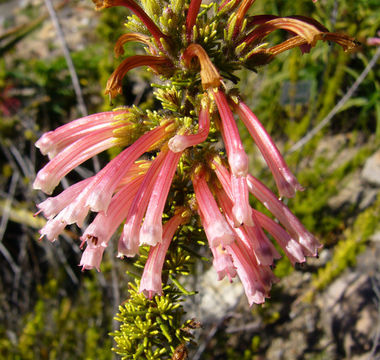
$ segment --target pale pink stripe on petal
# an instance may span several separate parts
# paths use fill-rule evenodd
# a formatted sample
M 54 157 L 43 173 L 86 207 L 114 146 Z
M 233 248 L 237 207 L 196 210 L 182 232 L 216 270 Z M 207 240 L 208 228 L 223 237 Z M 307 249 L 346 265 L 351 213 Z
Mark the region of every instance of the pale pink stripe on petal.
M 233 196 L 233 200 L 234 204 L 232 210 L 239 225 L 243 224 L 249 226 L 253 226 L 253 223 L 251 215 L 251 208 L 249 202 L 249 194 L 247 184 L 247 177 L 236 177 L 235 175 L 231 175 L 231 188 Z

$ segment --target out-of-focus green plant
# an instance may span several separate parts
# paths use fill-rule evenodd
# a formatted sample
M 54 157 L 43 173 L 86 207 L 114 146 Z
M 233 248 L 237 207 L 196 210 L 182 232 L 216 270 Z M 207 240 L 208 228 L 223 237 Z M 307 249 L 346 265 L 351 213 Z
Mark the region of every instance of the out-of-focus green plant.
M 84 279 L 80 293 L 76 294 L 75 298 L 64 297 L 60 296 L 60 280 L 51 278 L 45 285 L 38 287 L 38 300 L 35 305 L 33 311 L 24 318 L 22 331 L 15 343 L 4 339 L 0 343 L 0 354 L 3 359 L 21 359 L 25 360 L 44 359 L 97 359 L 104 360 L 113 358 L 108 350 L 111 346 L 111 340 L 107 335 L 106 329 L 110 327 L 111 315 L 104 312 L 105 305 L 102 301 L 101 291 L 94 278 Z M 0 329 L 4 336 L 6 329 Z

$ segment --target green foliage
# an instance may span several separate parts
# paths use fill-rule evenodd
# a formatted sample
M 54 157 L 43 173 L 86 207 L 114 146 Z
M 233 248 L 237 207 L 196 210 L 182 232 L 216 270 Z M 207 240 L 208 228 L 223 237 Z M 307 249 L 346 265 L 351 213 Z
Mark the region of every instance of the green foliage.
M 111 334 L 117 343 L 117 347 L 113 349 L 117 354 L 122 355 L 122 359 L 146 359 L 150 360 L 157 359 L 170 359 L 172 355 L 177 347 L 190 341 L 192 337 L 188 330 L 191 320 L 183 322 L 182 318 L 184 313 L 180 297 L 182 294 L 175 286 L 171 284 L 164 287 L 162 296 L 155 296 L 150 300 L 143 294 L 138 292 L 139 282 L 137 279 L 134 285 L 130 283 L 129 298 L 123 305 L 119 307 L 119 314 L 114 318 L 121 323 L 120 330 Z
M 139 292 L 140 276 L 136 276 L 135 283 L 129 283 L 129 297 L 119 308 L 119 312 L 115 319 L 121 323 L 119 330 L 111 334 L 117 345 L 113 350 L 124 359 L 170 359 L 177 348 L 181 345 L 185 346 L 193 339 L 190 330 L 195 328 L 193 320 L 184 320 L 185 312 L 181 303 L 183 295 L 192 295 L 196 293 L 185 290 L 176 277 L 181 276 L 188 276 L 191 272 L 193 261 L 187 250 L 183 247 L 186 242 L 186 238 L 195 230 L 189 225 L 183 227 L 177 237 L 173 240 L 166 257 L 162 273 L 163 287 L 163 296 L 155 296 L 149 300 L 144 294 Z M 139 257 L 134 264 L 136 268 L 143 269 L 148 257 L 148 247 L 143 247 Z

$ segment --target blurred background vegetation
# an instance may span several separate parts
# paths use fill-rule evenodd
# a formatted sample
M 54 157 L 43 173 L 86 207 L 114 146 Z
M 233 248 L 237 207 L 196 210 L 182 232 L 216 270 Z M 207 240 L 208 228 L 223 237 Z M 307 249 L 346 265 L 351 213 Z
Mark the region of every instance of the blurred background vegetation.
M 344 53 L 338 46 L 321 43 L 309 53 L 302 56 L 297 49 L 283 54 L 269 65 L 255 73 L 245 70 L 240 73 L 240 88 L 246 100 L 286 154 L 286 158 L 306 191 L 289 200 L 289 206 L 325 246 L 320 258 L 293 270 L 287 260 L 280 260 L 275 274 L 282 279 L 265 306 L 242 310 L 240 305 L 211 322 L 213 338 L 207 337 L 207 324 L 197 334 L 202 351 L 193 346 L 194 358 L 209 359 L 266 359 L 272 334 L 280 333 L 280 327 L 290 319 L 289 310 L 294 301 L 311 303 L 342 274 L 353 268 L 360 253 L 372 245 L 371 238 L 377 231 L 380 215 L 379 185 L 365 183 L 360 175 L 367 160 L 380 148 L 380 69 L 377 63 L 328 124 L 300 148 L 295 145 L 326 117 L 359 77 L 379 49 L 365 44 L 380 28 L 380 16 L 378 0 L 320 0 L 315 4 L 311 1 L 259 0 L 252 7 L 251 14 L 304 15 L 314 17 L 333 32 L 346 32 L 363 44 L 355 53 Z M 34 217 L 35 204 L 45 199 L 45 195 L 30 188 L 36 172 L 47 160 L 34 149 L 34 142 L 44 133 L 83 115 L 58 35 L 42 0 L 0 0 L 0 144 L 1 148 L 0 203 L 0 359 L 111 359 L 117 357 L 110 350 L 113 344 L 109 333 L 119 327 L 113 318 L 119 306 L 128 296 L 128 279 L 126 271 L 131 269 L 131 261 L 115 259 L 116 249 L 111 247 L 106 253 L 100 274 L 93 271 L 82 273 L 78 265 L 81 253 L 78 228 L 72 227 L 54 245 L 39 239 L 38 229 L 45 223 L 42 218 Z M 111 109 L 109 101 L 102 95 L 106 80 L 117 64 L 113 54 L 113 44 L 123 31 L 122 24 L 129 12 L 121 8 L 95 13 L 91 1 L 53 2 L 67 43 L 79 81 L 88 114 Z M 140 69 L 131 71 L 125 83 L 124 94 L 115 100 L 115 104 L 156 106 L 150 88 L 150 74 Z M 286 355 L 286 359 L 307 358 L 311 359 L 350 358 L 347 348 L 337 342 L 333 355 L 324 355 L 317 340 L 307 344 L 307 355 Z M 251 157 L 251 169 L 266 182 L 273 185 L 270 174 L 242 127 L 242 138 Z M 81 166 L 65 179 L 63 187 L 96 171 L 113 154 L 105 153 Z M 260 319 L 260 326 L 233 332 L 228 330 L 228 320 L 244 310 L 251 320 Z M 299 273 L 306 281 L 290 295 L 285 281 Z M 378 338 L 371 336 L 368 347 L 356 348 L 357 354 L 376 354 Z M 139 50 L 129 44 L 126 48 L 126 57 Z M 371 297 L 376 300 L 376 286 Z M 195 281 L 193 290 L 199 290 Z M 280 32 L 274 36 L 285 36 Z

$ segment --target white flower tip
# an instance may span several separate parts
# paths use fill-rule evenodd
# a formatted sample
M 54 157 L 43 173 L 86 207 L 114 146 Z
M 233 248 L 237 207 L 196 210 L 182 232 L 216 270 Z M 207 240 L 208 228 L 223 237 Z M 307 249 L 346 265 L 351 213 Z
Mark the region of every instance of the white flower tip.
M 53 144 L 50 138 L 50 135 L 54 132 L 50 131 L 41 136 L 36 142 L 35 145 L 40 151 L 43 155 L 46 155 L 52 146 Z
M 42 191 L 49 195 L 52 194 L 53 191 L 58 184 L 60 182 L 53 182 L 53 179 L 47 174 L 42 170 L 37 174 L 36 178 L 33 183 L 33 189 Z
M 293 239 L 291 239 L 286 246 L 285 250 L 288 254 L 288 256 L 294 267 L 295 262 L 302 263 L 306 261 L 306 259 L 302 250 L 301 246 Z
M 317 239 L 311 234 L 308 232 L 302 236 L 299 236 L 299 242 L 303 247 L 306 251 L 306 255 L 316 257 L 318 256 L 318 249 L 319 249 L 324 246 L 323 245 L 319 243 Z
M 89 196 L 85 204 L 89 207 L 91 211 L 95 212 L 99 212 L 103 211 L 106 212 L 111 201 L 112 195 L 112 194 L 107 191 L 103 191 L 100 189 L 94 189 Z
M 253 306 L 253 304 L 261 304 L 265 303 L 265 297 L 266 299 L 265 292 L 262 291 L 257 289 L 253 289 L 255 290 L 250 294 L 247 294 L 247 298 L 249 303 L 249 306 Z
M 185 142 L 183 140 L 183 136 L 179 135 L 176 135 L 170 139 L 168 143 L 169 148 L 172 152 L 176 153 L 181 152 L 184 150 L 185 150 L 186 146 Z

